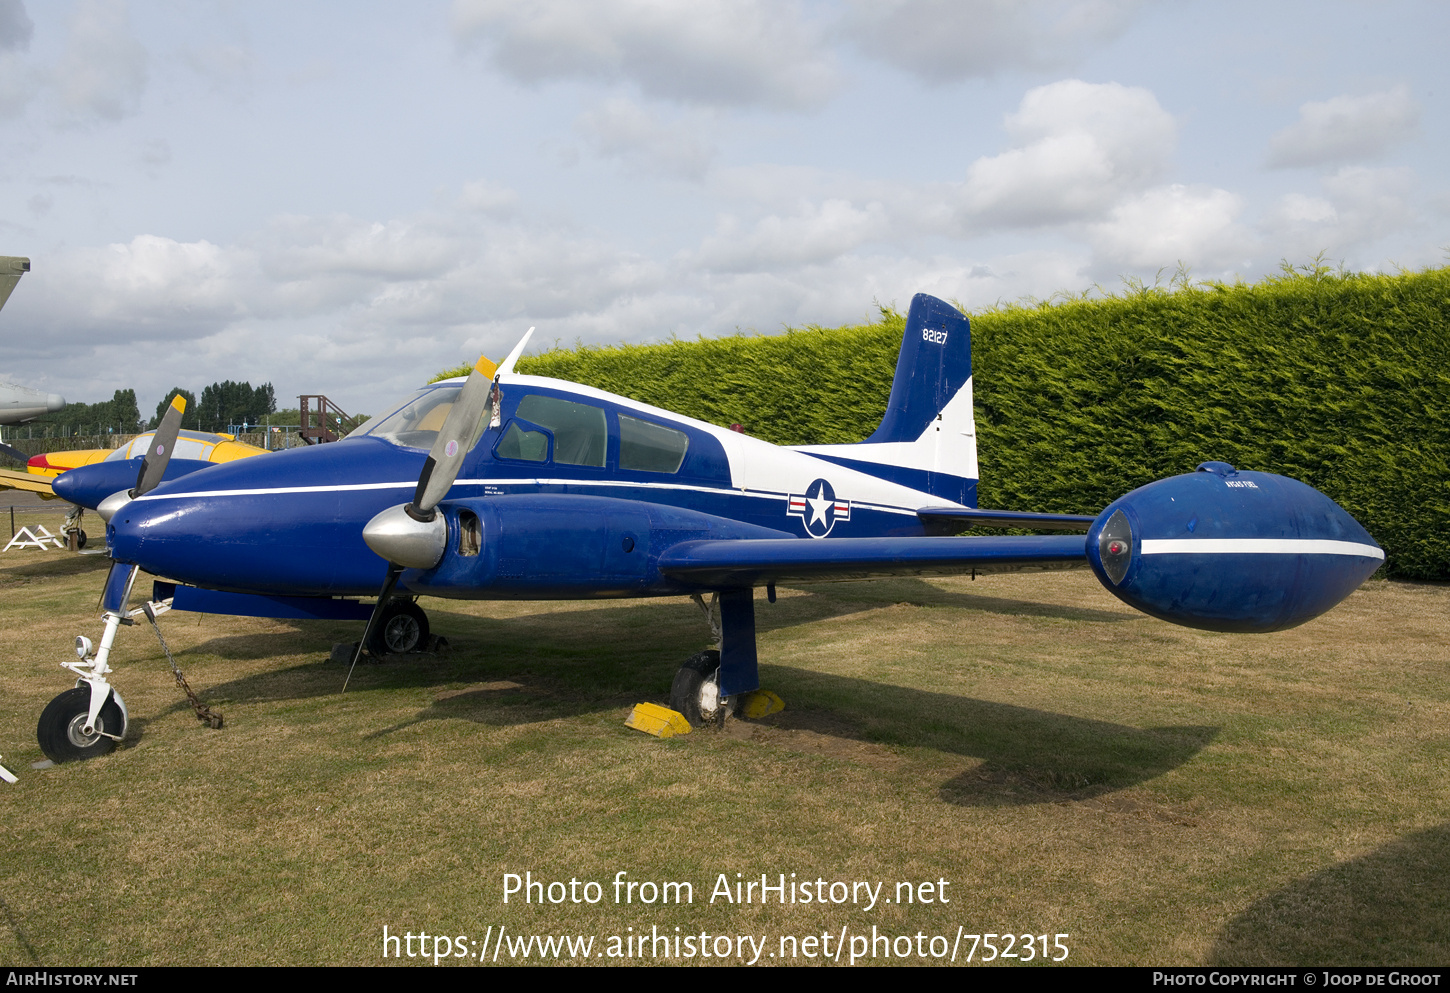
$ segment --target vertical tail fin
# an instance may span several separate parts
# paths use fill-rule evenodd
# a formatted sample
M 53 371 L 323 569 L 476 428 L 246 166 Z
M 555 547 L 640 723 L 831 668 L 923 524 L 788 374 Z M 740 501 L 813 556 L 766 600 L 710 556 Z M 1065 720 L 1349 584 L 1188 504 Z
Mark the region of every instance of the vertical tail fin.
M 926 294 L 916 294 L 910 306 L 887 409 L 879 427 L 864 444 L 917 442 L 971 377 L 971 338 L 969 320 L 953 306 Z
M 2 308 L 23 274 L 30 271 L 30 259 L 25 257 L 12 257 L 0 256 L 0 308 Z
M 878 428 L 867 440 L 855 445 L 810 446 L 798 449 L 833 462 L 914 488 L 951 502 L 975 507 L 978 473 L 975 426 L 972 405 L 971 333 L 968 318 L 950 304 L 925 294 L 916 294 L 910 306 L 887 409 Z

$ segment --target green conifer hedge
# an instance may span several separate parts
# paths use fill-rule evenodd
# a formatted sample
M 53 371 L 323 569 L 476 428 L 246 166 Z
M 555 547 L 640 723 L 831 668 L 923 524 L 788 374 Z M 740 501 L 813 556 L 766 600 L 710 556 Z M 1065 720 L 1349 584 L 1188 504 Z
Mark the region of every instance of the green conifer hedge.
M 1212 459 L 1295 477 L 1326 492 L 1356 517 L 1387 550 L 1389 575 L 1425 579 L 1450 579 L 1450 281 L 1450 269 L 1392 275 L 1331 273 L 1315 265 L 1252 285 L 1201 284 L 1133 291 L 1122 297 L 996 308 L 972 317 L 974 381 L 981 473 L 979 497 L 983 507 L 1093 513 L 1130 489 Z M 779 335 L 552 351 L 520 362 L 520 371 L 584 383 L 717 424 L 741 423 L 747 432 L 778 444 L 857 442 L 874 430 L 885 407 L 903 327 L 903 316 L 885 309 L 879 323 L 850 327 L 793 329 Z

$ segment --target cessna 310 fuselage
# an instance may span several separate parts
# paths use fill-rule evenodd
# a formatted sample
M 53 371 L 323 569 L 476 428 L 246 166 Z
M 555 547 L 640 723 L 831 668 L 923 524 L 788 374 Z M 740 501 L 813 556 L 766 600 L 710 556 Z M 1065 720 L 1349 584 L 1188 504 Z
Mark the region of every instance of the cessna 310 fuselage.
M 877 432 L 859 444 L 786 448 L 595 389 L 511 371 L 524 342 L 497 369 L 483 360 L 468 378 L 430 385 L 334 444 L 215 466 L 164 482 L 165 440 L 142 462 L 136 488 L 99 499 L 114 480 L 75 469 L 55 481 L 76 502 L 100 502 L 114 565 L 103 597 L 108 625 L 99 652 L 84 644 L 81 663 L 67 663 L 89 686 L 58 696 L 48 736 L 60 758 L 109 751 L 125 713 L 106 680 L 106 659 L 138 568 L 162 577 L 149 607 L 289 617 L 371 616 L 363 640 L 376 650 L 406 650 L 428 631 L 414 597 L 553 599 L 715 594 L 718 655 L 692 661 L 677 678 L 671 701 L 691 719 L 707 719 L 758 686 L 752 588 L 793 581 L 1087 567 L 1124 602 L 1174 623 L 1226 631 L 1270 631 L 1299 624 L 1333 606 L 1379 566 L 1384 554 L 1361 526 L 1325 495 L 1291 479 L 1216 463 L 1134 490 L 1094 517 L 978 509 L 969 321 L 950 304 L 919 294 L 910 308 L 888 408 Z M 1008 536 L 958 536 L 973 525 L 1087 533 Z M 347 598 L 378 595 L 372 609 Z

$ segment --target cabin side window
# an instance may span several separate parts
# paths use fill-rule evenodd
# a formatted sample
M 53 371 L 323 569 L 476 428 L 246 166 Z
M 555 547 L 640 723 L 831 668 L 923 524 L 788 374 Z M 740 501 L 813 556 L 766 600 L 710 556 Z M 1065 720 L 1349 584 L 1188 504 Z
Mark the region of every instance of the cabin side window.
M 517 420 L 513 420 L 494 449 L 496 455 L 501 458 L 524 461 L 543 462 L 548 459 L 548 435 L 542 431 L 532 431 L 524 429 Z
M 599 407 L 541 395 L 528 395 L 519 402 L 516 415 L 550 431 L 554 437 L 554 463 L 604 468 L 607 448 L 607 430 L 604 410 Z
M 683 432 L 640 419 L 619 414 L 620 432 L 619 464 L 621 469 L 666 473 L 674 473 L 680 469 L 688 448 L 688 436 Z

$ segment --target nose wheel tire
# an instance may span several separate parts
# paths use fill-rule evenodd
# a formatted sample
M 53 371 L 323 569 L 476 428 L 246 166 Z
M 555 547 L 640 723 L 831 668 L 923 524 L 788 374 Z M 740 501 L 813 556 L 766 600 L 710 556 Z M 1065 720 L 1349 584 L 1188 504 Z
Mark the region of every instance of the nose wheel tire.
M 376 624 L 368 642 L 367 649 L 374 656 L 409 653 L 423 650 L 427 644 L 429 633 L 429 625 L 425 612 L 412 601 L 399 600 L 389 602 Z
M 707 650 L 694 655 L 680 667 L 673 681 L 670 698 L 671 709 L 683 714 L 692 727 L 723 723 L 729 705 L 720 698 L 719 683 L 720 653 L 716 650 Z
M 89 687 L 76 687 L 57 696 L 46 706 L 38 722 L 37 740 L 44 754 L 56 763 L 93 758 L 110 753 L 117 743 L 106 734 L 121 734 L 124 723 L 122 713 L 113 695 L 109 695 L 99 714 L 94 732 L 88 736 L 84 730 L 88 718 L 91 694 Z

